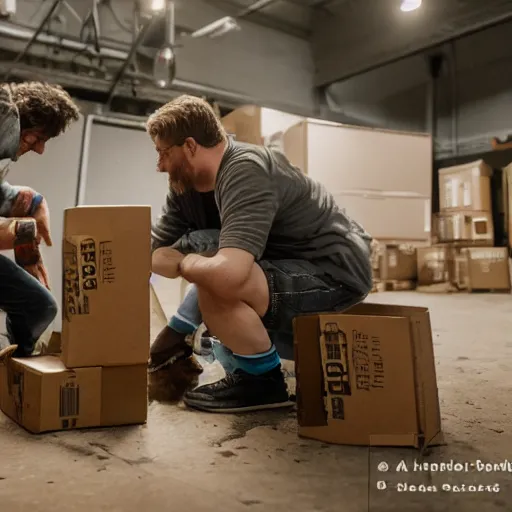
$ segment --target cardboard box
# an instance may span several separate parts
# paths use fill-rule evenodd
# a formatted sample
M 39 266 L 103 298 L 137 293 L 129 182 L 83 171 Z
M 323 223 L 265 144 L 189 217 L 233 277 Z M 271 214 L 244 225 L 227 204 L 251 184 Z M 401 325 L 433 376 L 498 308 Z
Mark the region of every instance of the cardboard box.
M 426 286 L 443 283 L 448 283 L 452 281 L 454 269 L 454 260 L 455 256 L 453 247 L 448 246 L 421 247 L 417 249 L 417 274 L 419 286 Z
M 150 249 L 151 209 L 145 206 L 90 206 L 66 209 L 64 215 L 63 263 L 64 267 L 62 345 L 62 360 L 68 368 L 84 367 L 147 364 L 150 341 L 150 291 L 151 257 Z
M 505 197 L 504 202 L 504 209 L 505 221 L 507 229 L 508 235 L 508 242 L 509 248 L 512 248 L 512 184 L 512 164 L 503 169 L 504 182 L 503 185 L 504 193 Z
M 233 135 L 237 141 L 250 143 L 258 145 L 269 144 L 275 144 L 274 134 L 285 131 L 289 127 L 300 121 L 303 117 L 267 108 L 251 105 L 246 105 L 236 109 L 221 119 L 223 125 L 228 134 Z M 281 143 L 281 136 L 278 136 L 279 145 Z
M 305 119 L 288 129 L 283 136 L 284 151 L 291 163 L 315 180 L 323 184 L 333 195 L 339 207 L 359 223 L 376 239 L 413 240 L 430 240 L 431 223 L 432 169 L 432 140 L 430 135 L 353 126 L 312 119 Z
M 491 194 L 491 177 L 494 171 L 482 160 L 467 164 L 439 169 L 439 179 L 440 211 L 446 211 L 461 210 L 488 211 L 492 211 Z
M 457 285 L 462 289 L 466 289 L 470 292 L 476 290 L 486 290 L 507 291 L 511 291 L 511 282 L 508 253 L 508 249 L 504 247 L 484 248 L 480 247 L 462 248 L 455 260 L 455 277 Z
M 442 443 L 441 422 L 429 313 L 427 309 L 362 303 L 342 313 L 298 316 L 294 320 L 299 432 L 301 436 L 338 444 L 382 446 L 421 446 Z
M 147 365 L 103 368 L 99 367 L 89 368 L 67 369 L 59 358 L 54 356 L 43 356 L 34 358 L 12 359 L 0 366 L 0 409 L 9 417 L 32 433 L 73 429 L 87 427 L 98 427 L 144 423 L 147 419 Z
M 441 243 L 452 242 L 468 242 L 475 243 L 479 245 L 490 246 L 494 246 L 494 236 L 493 217 L 491 212 L 461 211 L 454 212 L 443 212 L 439 213 L 434 216 L 434 227 L 433 231 L 434 239 Z
M 386 281 L 411 281 L 416 279 L 417 275 L 417 263 L 416 248 L 412 245 L 404 244 L 398 245 L 387 245 L 382 248 L 379 269 L 379 275 L 381 280 Z

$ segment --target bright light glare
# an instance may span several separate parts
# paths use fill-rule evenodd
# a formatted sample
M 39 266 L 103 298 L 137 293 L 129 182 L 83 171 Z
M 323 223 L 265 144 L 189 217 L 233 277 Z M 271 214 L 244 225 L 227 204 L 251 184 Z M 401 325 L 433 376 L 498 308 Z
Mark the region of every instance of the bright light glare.
M 163 10 L 165 7 L 165 0 L 152 0 L 152 10 L 157 11 Z
M 403 0 L 401 6 L 401 11 L 405 12 L 409 12 L 417 9 L 421 6 L 422 2 L 422 0 Z

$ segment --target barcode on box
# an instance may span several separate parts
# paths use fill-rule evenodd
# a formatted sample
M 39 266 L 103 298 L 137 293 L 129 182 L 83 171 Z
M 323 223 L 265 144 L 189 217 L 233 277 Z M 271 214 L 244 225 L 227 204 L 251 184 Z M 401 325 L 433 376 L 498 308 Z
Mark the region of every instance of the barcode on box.
M 79 386 L 60 386 L 60 417 L 63 418 L 71 417 L 79 415 Z

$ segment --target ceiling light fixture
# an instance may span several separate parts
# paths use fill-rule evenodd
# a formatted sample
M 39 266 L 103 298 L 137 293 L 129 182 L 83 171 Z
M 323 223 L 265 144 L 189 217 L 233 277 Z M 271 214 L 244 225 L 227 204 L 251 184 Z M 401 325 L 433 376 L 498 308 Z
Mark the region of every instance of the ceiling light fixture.
M 153 11 L 161 11 L 164 9 L 165 5 L 165 0 L 152 0 L 152 4 L 151 7 Z
M 415 10 L 419 8 L 422 4 L 422 0 L 402 0 L 401 6 L 400 8 L 402 12 L 410 12 Z
M 163 47 L 158 50 L 155 56 L 153 68 L 153 75 L 156 85 L 161 88 L 167 88 L 173 81 L 176 74 L 176 58 L 174 49 L 175 43 L 175 22 L 174 1 L 168 0 L 165 6 L 165 43 Z

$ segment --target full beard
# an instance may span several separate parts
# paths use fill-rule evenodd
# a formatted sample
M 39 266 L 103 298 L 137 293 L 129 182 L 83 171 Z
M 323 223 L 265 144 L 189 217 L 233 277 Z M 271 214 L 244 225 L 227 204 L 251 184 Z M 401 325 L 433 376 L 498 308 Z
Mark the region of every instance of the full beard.
M 169 187 L 178 195 L 182 195 L 193 188 L 191 180 L 184 166 L 183 166 L 168 175 L 168 179 Z

